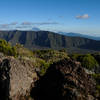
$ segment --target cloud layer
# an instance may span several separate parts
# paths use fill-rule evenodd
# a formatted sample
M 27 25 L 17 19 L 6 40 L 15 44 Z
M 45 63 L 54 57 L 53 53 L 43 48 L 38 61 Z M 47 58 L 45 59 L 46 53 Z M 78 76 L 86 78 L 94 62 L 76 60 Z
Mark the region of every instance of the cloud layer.
M 11 22 L 13 23 L 5 24 L 0 24 L 0 28 L 9 28 L 17 25 L 19 23 L 15 22 Z
M 75 17 L 78 19 L 88 19 L 90 16 L 87 14 L 83 14 L 85 15 L 79 15 Z
M 58 24 L 60 23 L 54 22 L 22 22 L 21 25 L 49 25 Z
M 21 23 L 16 22 L 8 23 L 6 23 L 0 24 L 0 29 L 6 29 L 4 30 L 8 29 L 6 30 L 13 29 L 33 29 L 31 28 L 45 25 L 56 25 L 60 23 L 54 22 L 31 22 L 25 21 Z

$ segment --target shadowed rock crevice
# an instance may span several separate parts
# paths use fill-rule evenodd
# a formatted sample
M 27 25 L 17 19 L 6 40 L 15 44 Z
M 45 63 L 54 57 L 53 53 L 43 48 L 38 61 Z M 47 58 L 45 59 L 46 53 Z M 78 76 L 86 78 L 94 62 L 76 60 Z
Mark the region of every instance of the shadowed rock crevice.
M 39 81 L 37 81 L 35 85 L 36 85 L 36 87 L 32 89 L 31 94 L 32 97 L 36 100 L 52 100 L 54 99 L 57 100 L 55 99 L 59 100 L 63 100 L 62 96 L 62 92 L 64 80 L 64 76 L 63 75 L 60 71 L 55 69 L 56 68 L 49 68 L 49 69 L 46 74 L 46 75 L 42 77 Z
M 10 78 L 9 73 L 10 69 L 9 60 L 5 59 L 1 62 L 3 63 L 0 63 L 0 100 L 9 100 L 10 84 Z

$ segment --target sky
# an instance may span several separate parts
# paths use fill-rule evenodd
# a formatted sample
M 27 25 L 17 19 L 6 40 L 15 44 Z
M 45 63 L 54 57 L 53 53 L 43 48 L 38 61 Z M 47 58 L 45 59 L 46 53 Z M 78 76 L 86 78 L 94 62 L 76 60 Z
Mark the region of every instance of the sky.
M 45 30 L 57 32 L 70 32 L 86 34 L 90 35 L 99 36 L 100 36 L 100 0 L 0 0 L 0 30 L 16 30 L 14 29 L 22 30 Z

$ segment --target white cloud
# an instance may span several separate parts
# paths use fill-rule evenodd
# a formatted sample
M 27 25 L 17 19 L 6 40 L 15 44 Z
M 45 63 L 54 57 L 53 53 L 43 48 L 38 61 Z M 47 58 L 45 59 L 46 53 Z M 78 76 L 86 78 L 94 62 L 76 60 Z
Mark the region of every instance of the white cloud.
M 13 22 L 8 25 L 17 25 L 19 23 L 17 22 Z
M 60 23 L 54 22 L 28 22 L 24 21 L 26 22 L 22 22 L 21 25 L 49 25 L 58 24 Z
M 5 24 L 0 24 L 0 28 L 9 28 L 13 26 L 15 26 L 19 23 L 15 22 L 11 22 L 13 23 Z
M 87 14 L 83 14 L 85 15 L 79 15 L 75 17 L 78 19 L 88 19 L 90 16 Z
M 51 25 L 56 25 L 60 23 L 54 22 L 31 22 L 25 21 L 21 23 L 16 22 L 8 23 L 4 23 L 0 24 L 0 29 L 6 29 L 4 30 L 11 29 L 27 29 L 40 30 L 36 27 L 40 26 L 42 26 L 46 25 L 44 26 Z
M 25 22 L 27 21 L 23 22 L 22 21 L 21 25 L 32 25 L 34 23 L 30 22 Z

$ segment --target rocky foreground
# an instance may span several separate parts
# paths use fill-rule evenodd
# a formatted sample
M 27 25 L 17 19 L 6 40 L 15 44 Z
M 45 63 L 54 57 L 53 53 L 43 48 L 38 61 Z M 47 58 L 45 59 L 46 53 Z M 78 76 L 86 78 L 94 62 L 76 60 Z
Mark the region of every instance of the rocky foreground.
M 31 84 L 37 80 L 37 75 L 35 71 L 34 72 L 34 67 L 33 67 L 31 62 L 22 60 L 19 60 L 12 57 L 3 57 L 5 58 L 0 58 L 0 100 L 8 100 L 8 98 L 12 100 L 20 100 L 21 97 L 29 95 L 28 93 L 30 93 L 31 88 Z
M 36 87 L 34 88 L 33 89 L 31 93 L 32 96 L 35 97 L 35 100 L 100 100 L 94 95 L 96 94 L 95 91 L 96 90 L 95 87 L 95 83 L 93 79 L 92 80 L 91 76 L 87 75 L 83 68 L 81 66 L 79 62 L 77 62 L 70 60 L 65 60 L 67 59 L 63 60 L 53 64 L 47 71 L 45 75 L 38 81 L 36 83 Z
M 0 100 L 100 100 L 100 99 L 97 94 L 96 96 L 95 82 L 90 75 L 88 75 L 80 64 L 79 62 L 74 61 L 70 59 L 65 59 L 52 64 L 48 69 L 44 76 L 39 77 L 38 74 L 39 73 L 35 70 L 35 66 L 32 65 L 32 62 L 25 60 L 16 59 L 12 57 L 1 57 L 0 60 Z

